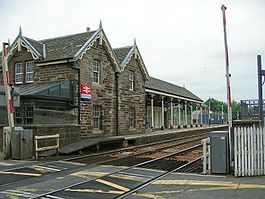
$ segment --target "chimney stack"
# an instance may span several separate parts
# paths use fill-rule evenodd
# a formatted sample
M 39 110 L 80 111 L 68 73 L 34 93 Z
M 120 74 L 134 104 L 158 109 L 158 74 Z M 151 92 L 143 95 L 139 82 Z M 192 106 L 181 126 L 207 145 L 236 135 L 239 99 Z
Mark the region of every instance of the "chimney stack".
M 86 27 L 86 31 L 89 32 L 90 31 L 90 27 Z

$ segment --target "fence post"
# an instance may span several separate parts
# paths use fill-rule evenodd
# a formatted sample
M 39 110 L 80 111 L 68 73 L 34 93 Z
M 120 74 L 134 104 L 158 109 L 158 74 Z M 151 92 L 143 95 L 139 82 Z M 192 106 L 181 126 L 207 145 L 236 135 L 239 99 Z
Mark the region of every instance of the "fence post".
M 238 136 L 237 140 L 238 142 L 238 176 L 241 176 L 241 171 L 242 173 L 241 167 L 242 163 L 241 162 L 241 133 L 243 128 L 242 127 L 237 129 L 239 130 L 238 132 Z
M 247 158 L 248 166 L 247 164 L 248 170 L 248 171 L 247 175 L 250 176 L 251 176 L 251 161 L 250 156 L 251 158 L 250 142 L 250 136 L 251 128 L 248 128 L 247 135 L 247 146 L 248 150 L 247 154 Z
M 265 174 L 265 131 L 263 130 L 265 130 L 263 126 L 262 130 L 263 138 L 263 174 Z
M 206 157 L 207 151 L 206 152 L 207 149 L 206 142 L 204 138 L 202 141 L 203 147 L 203 174 L 207 174 L 207 155 Z
M 238 175 L 238 154 L 237 145 L 238 139 L 237 141 L 238 135 L 238 128 L 234 128 L 234 133 L 235 131 L 234 136 L 234 176 L 237 177 Z
M 248 168 L 247 155 L 248 151 L 247 146 L 247 131 L 250 129 L 248 127 L 244 129 L 244 162 L 245 174 L 247 177 L 248 173 Z

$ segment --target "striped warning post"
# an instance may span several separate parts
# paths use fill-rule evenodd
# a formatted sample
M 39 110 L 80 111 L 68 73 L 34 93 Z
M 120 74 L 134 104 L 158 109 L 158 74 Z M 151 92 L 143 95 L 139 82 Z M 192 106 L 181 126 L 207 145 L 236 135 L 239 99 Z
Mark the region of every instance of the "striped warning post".
M 12 130 L 13 127 L 14 129 L 14 122 L 13 109 L 13 105 L 10 92 L 10 81 L 8 69 L 7 55 L 7 51 L 6 46 L 9 44 L 4 42 L 3 43 L 3 48 L 2 61 L 3 75 L 4 81 L 5 93 L 7 105 L 8 117 L 9 126 L 10 128 L 10 133 Z

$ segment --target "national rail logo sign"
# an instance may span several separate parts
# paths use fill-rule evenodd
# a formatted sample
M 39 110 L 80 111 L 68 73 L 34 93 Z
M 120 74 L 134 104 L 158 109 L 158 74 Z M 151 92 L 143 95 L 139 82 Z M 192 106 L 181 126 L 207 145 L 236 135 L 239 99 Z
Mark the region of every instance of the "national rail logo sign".
M 81 100 L 86 101 L 90 101 L 91 99 L 92 90 L 92 86 L 90 86 L 86 84 L 81 84 Z

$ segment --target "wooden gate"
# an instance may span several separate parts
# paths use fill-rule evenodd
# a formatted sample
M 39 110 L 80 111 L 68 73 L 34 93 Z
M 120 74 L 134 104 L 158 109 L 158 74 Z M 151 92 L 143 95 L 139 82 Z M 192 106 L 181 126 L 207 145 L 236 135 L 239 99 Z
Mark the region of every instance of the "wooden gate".
M 239 127 L 234 129 L 234 164 L 235 162 L 234 170 L 234 174 L 237 178 L 237 176 L 252 176 L 265 175 L 265 127 Z

